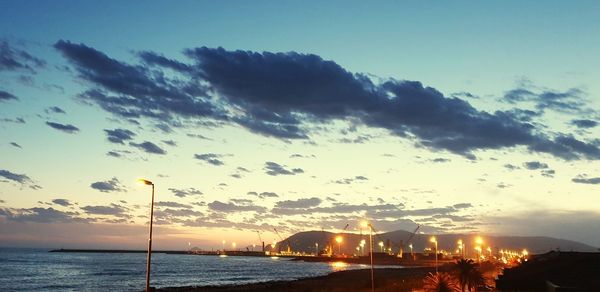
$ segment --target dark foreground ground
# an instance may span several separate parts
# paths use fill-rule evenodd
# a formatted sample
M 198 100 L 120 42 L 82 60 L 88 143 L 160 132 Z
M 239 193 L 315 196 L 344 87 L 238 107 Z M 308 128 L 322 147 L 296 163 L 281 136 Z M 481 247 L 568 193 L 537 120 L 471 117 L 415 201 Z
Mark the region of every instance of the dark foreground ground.
M 176 287 L 159 289 L 158 291 L 237 291 L 284 291 L 288 292 L 301 291 L 370 291 L 371 287 L 370 276 L 370 269 L 365 269 L 361 270 L 355 270 L 335 272 L 325 276 L 288 281 L 279 281 L 239 285 L 223 286 L 181 287 Z M 428 273 L 436 271 L 430 267 L 422 267 L 420 268 L 393 268 L 375 269 L 375 285 L 376 291 L 410 291 L 413 289 L 420 289 L 423 285 L 423 279 Z

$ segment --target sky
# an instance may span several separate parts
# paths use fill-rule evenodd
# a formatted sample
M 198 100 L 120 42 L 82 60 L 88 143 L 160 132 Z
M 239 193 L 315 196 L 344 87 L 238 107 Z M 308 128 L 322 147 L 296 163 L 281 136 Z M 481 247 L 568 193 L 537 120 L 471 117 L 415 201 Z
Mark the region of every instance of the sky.
M 0 246 L 126 248 L 145 248 L 151 188 L 135 184 L 138 177 L 153 181 L 156 189 L 154 246 L 158 248 L 220 248 L 222 239 L 243 246 L 259 243 L 257 230 L 265 241 L 277 240 L 299 231 L 318 230 L 358 232 L 359 220 L 370 220 L 379 231 L 412 230 L 418 225 L 427 233 L 467 233 L 557 237 L 599 246 L 600 136 L 600 54 L 600 4 L 596 1 L 508 1 L 488 2 L 452 1 L 295 1 L 102 1 L 0 1 Z

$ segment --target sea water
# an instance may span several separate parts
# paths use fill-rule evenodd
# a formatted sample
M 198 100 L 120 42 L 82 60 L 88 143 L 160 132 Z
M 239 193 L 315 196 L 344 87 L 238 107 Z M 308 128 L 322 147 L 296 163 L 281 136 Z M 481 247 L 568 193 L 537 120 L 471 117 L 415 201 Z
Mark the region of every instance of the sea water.
M 62 253 L 50 252 L 46 249 L 22 249 L 0 248 L 0 291 L 141 291 L 145 289 L 146 253 Z M 334 271 L 365 268 L 369 267 L 362 265 L 338 264 L 294 261 L 284 258 L 229 256 L 228 257 L 157 253 L 152 255 L 152 264 L 151 287 L 165 287 L 236 284 L 281 280 L 289 280 L 324 275 Z

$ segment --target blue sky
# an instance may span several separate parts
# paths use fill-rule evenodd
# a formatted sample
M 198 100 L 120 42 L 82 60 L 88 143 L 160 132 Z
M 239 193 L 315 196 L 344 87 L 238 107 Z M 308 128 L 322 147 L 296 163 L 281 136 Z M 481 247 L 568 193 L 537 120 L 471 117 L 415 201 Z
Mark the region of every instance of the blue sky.
M 1 99 L 0 222 L 5 225 L 0 244 L 50 245 L 68 242 L 77 245 L 144 246 L 136 237 L 117 236 L 127 229 L 143 230 L 148 198 L 132 182 L 141 175 L 157 182 L 162 243 L 166 248 L 187 240 L 204 247 L 218 246 L 222 238 L 240 240 L 259 230 L 269 234 L 273 226 L 288 234 L 305 229 L 338 229 L 361 218 L 373 219 L 382 230 L 411 229 L 421 223 L 428 232 L 481 232 L 502 234 L 543 235 L 574 239 L 598 246 L 600 239 L 593 232 L 599 217 L 595 208 L 600 178 L 599 105 L 600 31 L 598 2 L 590 1 L 537 3 L 517 1 L 488 2 L 442 1 L 433 3 L 388 1 L 374 3 L 361 1 L 297 2 L 286 1 L 230 2 L 59 2 L 1 1 L 0 6 L 0 35 L 4 63 L 0 70 L 0 91 L 15 97 Z M 156 112 L 143 113 L 144 108 L 129 102 L 125 109 L 143 114 L 130 119 L 114 107 L 127 101 L 150 101 Z M 81 224 L 105 232 L 102 238 L 82 239 L 68 231 Z M 155 60 L 160 56 L 188 69 L 178 71 Z M 89 94 L 95 90 L 121 100 L 113 103 Z M 183 96 L 189 103 L 182 107 L 172 101 Z M 12 59 L 29 68 L 7 66 Z M 49 232 L 34 236 L 41 225 Z M 198 112 L 208 108 L 224 114 Z M 106 72 L 106 64 L 120 64 Z

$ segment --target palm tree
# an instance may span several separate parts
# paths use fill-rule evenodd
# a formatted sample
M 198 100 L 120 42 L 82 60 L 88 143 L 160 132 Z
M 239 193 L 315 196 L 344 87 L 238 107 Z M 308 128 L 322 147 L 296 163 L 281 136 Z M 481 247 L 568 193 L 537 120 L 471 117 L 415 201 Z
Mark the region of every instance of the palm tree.
M 449 274 L 443 273 L 438 273 L 434 274 L 430 273 L 424 280 L 424 288 L 423 286 L 425 292 L 456 292 L 461 291 L 457 283 Z
M 454 274 L 457 278 L 460 285 L 461 291 L 465 291 L 467 287 L 467 291 L 471 291 L 473 287 L 474 288 L 479 285 L 484 284 L 484 280 L 482 272 L 478 268 L 476 263 L 471 259 L 459 259 L 453 264 L 453 268 Z

